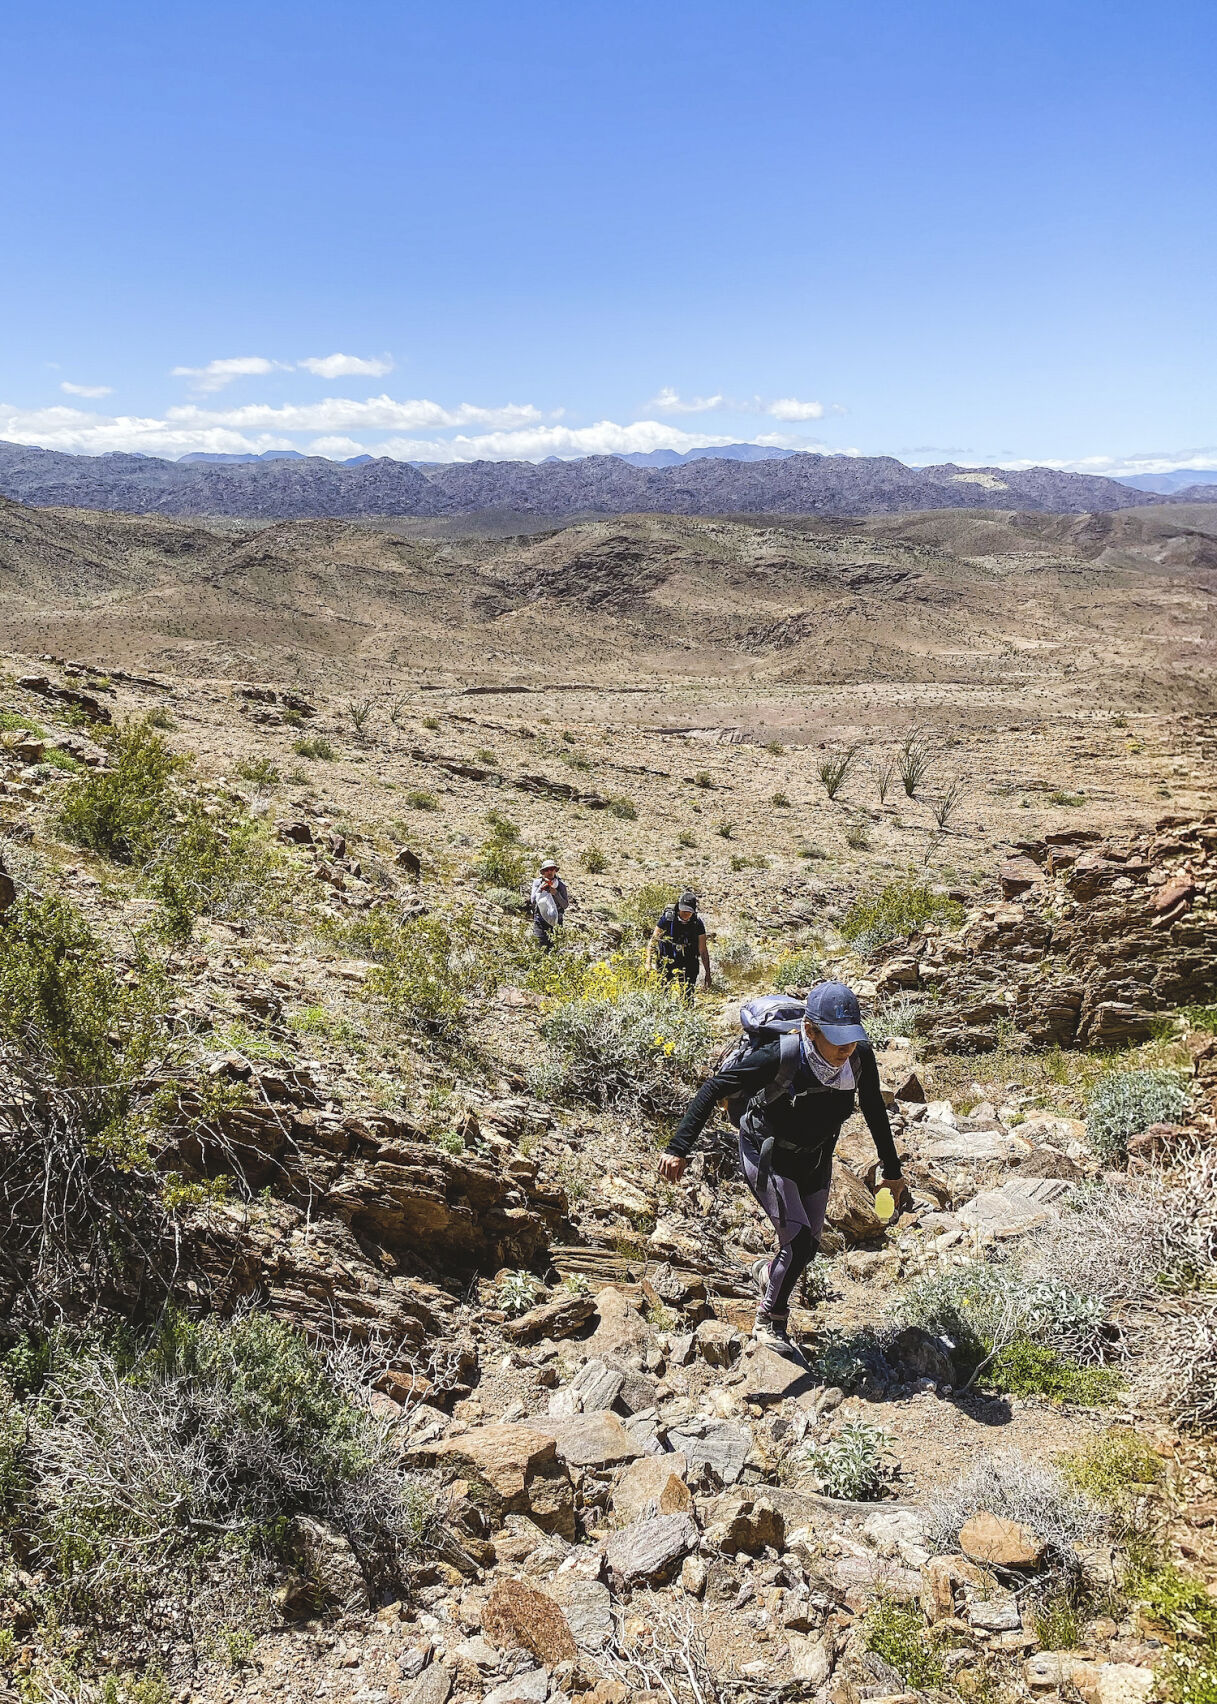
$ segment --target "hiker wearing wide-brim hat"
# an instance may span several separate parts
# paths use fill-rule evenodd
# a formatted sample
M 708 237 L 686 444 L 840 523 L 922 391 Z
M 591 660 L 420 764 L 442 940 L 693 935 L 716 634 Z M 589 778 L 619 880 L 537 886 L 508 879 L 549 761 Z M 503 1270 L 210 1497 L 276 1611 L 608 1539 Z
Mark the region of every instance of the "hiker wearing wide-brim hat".
M 694 1096 L 659 1165 L 662 1178 L 678 1182 L 716 1103 L 725 1099 L 739 1111 L 739 1149 L 742 1168 L 751 1191 L 774 1225 L 779 1245 L 775 1256 L 755 1269 L 761 1294 L 753 1337 L 782 1352 L 795 1352 L 788 1335 L 789 1307 L 798 1280 L 818 1251 L 826 1214 L 834 1152 L 842 1126 L 857 1105 L 865 1117 L 878 1152 L 883 1182 L 898 1206 L 907 1191 L 882 1094 L 875 1054 L 863 1028 L 856 994 L 841 982 L 824 982 L 810 990 L 800 1016 L 798 1003 L 775 998 L 754 1002 L 755 1007 L 785 1008 L 790 1016 L 763 1015 L 772 1021 L 750 1025 L 748 1007 L 744 1007 L 745 1039 Z
M 530 892 L 530 909 L 531 915 L 530 938 L 540 949 L 549 950 L 554 945 L 553 930 L 563 926 L 565 913 L 570 904 L 568 890 L 560 875 L 557 860 L 547 857 L 540 865 L 538 875 L 533 879 Z
M 658 968 L 667 980 L 679 986 L 688 999 L 692 1000 L 700 969 L 704 972 L 704 981 L 707 991 L 711 986 L 711 971 L 705 925 L 697 911 L 698 897 L 690 890 L 684 890 L 675 905 L 667 907 L 658 919 L 647 946 L 646 960 L 648 969 Z

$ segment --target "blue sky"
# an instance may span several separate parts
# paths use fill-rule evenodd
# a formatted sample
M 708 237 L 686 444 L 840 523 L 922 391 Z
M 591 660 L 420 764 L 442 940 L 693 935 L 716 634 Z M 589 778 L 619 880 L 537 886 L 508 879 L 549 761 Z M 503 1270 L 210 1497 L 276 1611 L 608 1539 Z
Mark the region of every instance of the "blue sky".
M 1034 463 L 1125 472 L 1217 464 L 1217 106 L 1212 97 L 1217 11 L 1210 0 L 1023 0 L 1015 7 L 905 0 L 649 0 L 326 4 L 53 3 L 9 10 L 0 85 L 7 159 L 0 194 L 0 437 L 83 451 L 294 448 L 437 459 L 583 453 L 744 440 L 935 461 Z

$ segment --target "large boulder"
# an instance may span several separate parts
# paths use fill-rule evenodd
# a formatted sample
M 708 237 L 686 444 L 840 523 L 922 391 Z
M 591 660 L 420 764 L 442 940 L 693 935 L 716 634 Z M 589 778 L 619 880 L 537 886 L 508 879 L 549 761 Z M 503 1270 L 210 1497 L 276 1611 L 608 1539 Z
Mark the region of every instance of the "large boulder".
M 685 1557 L 697 1546 L 699 1537 L 697 1526 L 690 1515 L 675 1513 L 655 1516 L 636 1521 L 614 1533 L 606 1540 L 605 1553 L 611 1576 L 618 1589 L 641 1585 L 660 1585 L 671 1579 Z
M 781 1513 L 765 1495 L 734 1492 L 720 1498 L 710 1509 L 704 1536 L 705 1547 L 731 1556 L 744 1552 L 755 1556 L 767 1549 L 783 1550 L 785 1542 L 785 1522 Z
M 454 1469 L 481 1482 L 487 1488 L 490 1517 L 498 1524 L 509 1513 L 527 1514 L 538 1527 L 573 1540 L 575 1533 L 573 1489 L 565 1464 L 559 1460 L 554 1437 L 528 1424 L 501 1424 L 480 1427 L 425 1447 L 417 1454 L 440 1468 Z
M 654 1514 L 692 1513 L 692 1496 L 683 1478 L 687 1465 L 683 1454 L 644 1455 L 625 1469 L 612 1494 L 613 1513 L 623 1525 Z
M 525 1649 L 549 1669 L 577 1657 L 576 1642 L 565 1615 L 552 1596 L 518 1579 L 504 1579 L 496 1583 L 482 1613 L 482 1629 L 488 1639 L 501 1650 Z

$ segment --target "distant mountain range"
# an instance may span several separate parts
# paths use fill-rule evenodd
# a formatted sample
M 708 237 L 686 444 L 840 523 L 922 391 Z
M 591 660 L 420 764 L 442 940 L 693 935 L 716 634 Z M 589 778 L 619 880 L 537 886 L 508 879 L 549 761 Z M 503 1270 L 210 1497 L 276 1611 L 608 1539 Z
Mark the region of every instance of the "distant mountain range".
M 1140 490 L 1160 494 L 1173 494 L 1188 488 L 1206 485 L 1217 484 L 1217 470 L 1193 469 L 1179 469 L 1156 474 L 1123 477 L 1120 482 Z
M 121 453 L 83 456 L 0 442 L 0 493 L 26 504 L 182 516 L 226 516 L 252 519 L 426 517 L 490 514 L 554 521 L 581 515 L 658 512 L 684 514 L 867 515 L 952 508 L 983 508 L 1068 513 L 1115 510 L 1166 501 L 1212 501 L 1214 492 L 1203 484 L 1162 496 L 1107 478 L 1040 469 L 1013 472 L 946 465 L 914 469 L 893 458 L 794 453 L 747 460 L 718 453 L 678 457 L 674 464 L 637 466 L 624 457 L 596 456 L 573 461 L 465 463 L 419 466 L 386 458 L 358 457 L 347 463 L 280 452 L 245 460 L 167 460 Z

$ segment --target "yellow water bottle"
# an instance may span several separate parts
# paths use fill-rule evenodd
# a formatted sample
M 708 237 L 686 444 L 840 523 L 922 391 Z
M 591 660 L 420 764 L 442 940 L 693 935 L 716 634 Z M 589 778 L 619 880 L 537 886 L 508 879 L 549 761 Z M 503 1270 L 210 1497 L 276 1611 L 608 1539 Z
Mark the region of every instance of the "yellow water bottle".
M 880 1188 L 874 1198 L 874 1205 L 877 1216 L 885 1224 L 891 1220 L 895 1212 L 895 1202 L 892 1192 L 886 1188 Z

